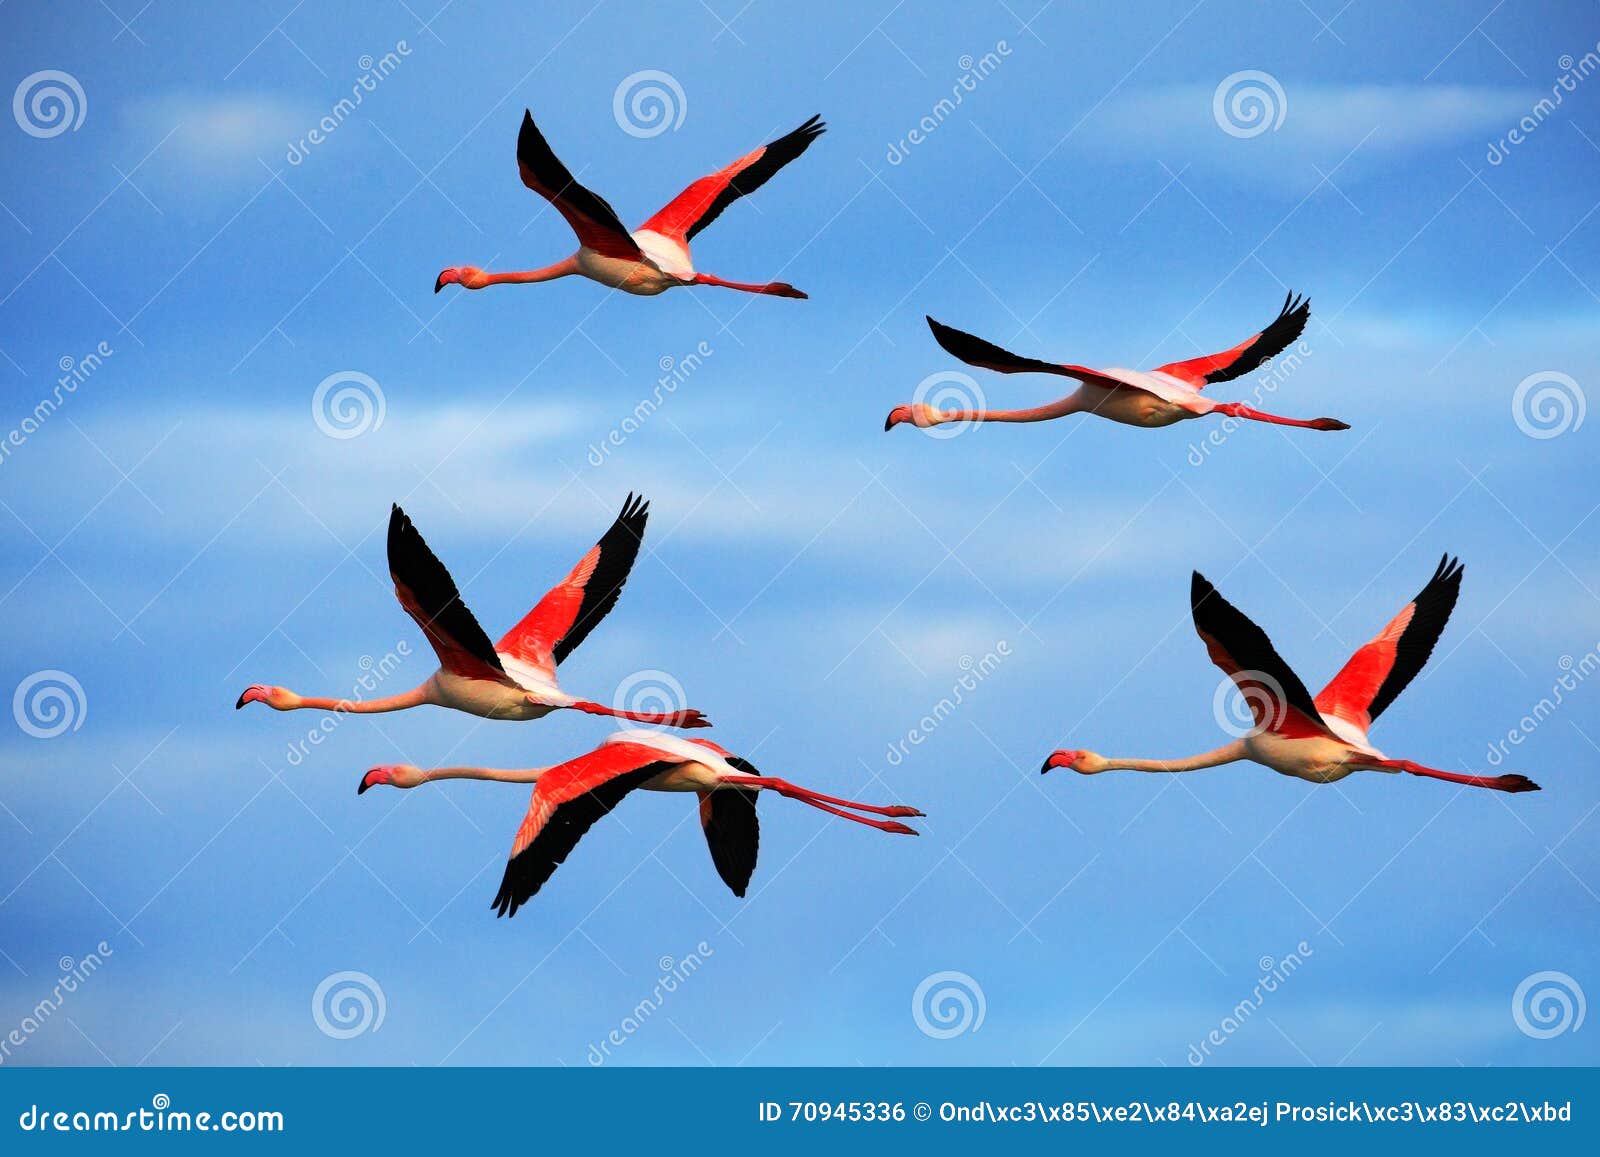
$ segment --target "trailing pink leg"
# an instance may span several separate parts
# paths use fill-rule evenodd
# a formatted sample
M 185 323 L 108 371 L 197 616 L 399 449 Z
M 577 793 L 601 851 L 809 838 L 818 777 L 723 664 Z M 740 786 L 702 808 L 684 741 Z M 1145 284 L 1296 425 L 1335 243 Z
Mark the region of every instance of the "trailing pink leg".
M 1459 774 L 1429 768 L 1408 760 L 1382 760 L 1373 762 L 1370 766 L 1383 769 L 1406 772 L 1414 775 L 1467 785 L 1514 793 L 1541 790 L 1539 786 L 1524 776 L 1517 774 L 1510 774 L 1498 776 L 1483 776 Z
M 919 834 L 913 829 L 891 820 L 880 821 L 867 818 L 831 805 L 838 804 L 859 810 L 887 816 L 923 816 L 922 811 L 901 805 L 886 806 L 867 805 L 815 793 L 784 780 L 761 776 L 725 776 L 721 781 L 728 785 L 751 786 L 773 791 L 839 817 L 897 834 Z
M 694 284 L 718 286 L 757 294 L 770 295 L 799 299 L 807 299 L 807 294 L 786 283 L 778 282 L 759 284 L 728 281 L 709 274 L 697 273 L 694 278 Z
M 593 702 L 579 700 L 566 706 L 591 714 L 600 715 L 657 725 L 677 727 L 686 729 L 707 728 L 713 726 L 700 711 L 692 709 L 669 713 L 657 713 L 621 711 Z
M 1239 418 L 1281 425 L 1329 431 L 1346 430 L 1350 428 L 1348 424 L 1336 419 L 1324 417 L 1308 420 L 1288 418 L 1259 411 L 1243 403 L 1235 402 L 1226 402 L 1216 404 L 1213 412 Z

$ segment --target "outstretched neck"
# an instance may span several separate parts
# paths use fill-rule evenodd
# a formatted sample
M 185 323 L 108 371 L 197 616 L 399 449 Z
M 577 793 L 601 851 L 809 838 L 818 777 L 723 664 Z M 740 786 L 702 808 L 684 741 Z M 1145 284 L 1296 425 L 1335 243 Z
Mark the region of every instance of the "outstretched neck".
M 1034 407 L 1008 410 L 989 410 L 985 409 L 941 411 L 941 420 L 947 422 L 971 421 L 1024 423 L 1048 420 L 1078 412 L 1084 408 L 1080 397 L 1081 391 L 1075 391 L 1065 397 L 1053 402 Z
M 297 706 L 302 709 L 317 709 L 337 712 L 360 713 L 381 713 L 407 709 L 434 701 L 430 693 L 430 684 L 424 684 L 409 691 L 392 696 L 368 700 L 354 700 L 324 697 L 300 697 Z
M 1216 749 L 1188 757 L 1169 760 L 1131 759 L 1107 759 L 1106 770 L 1128 770 L 1146 772 L 1183 772 L 1218 766 L 1246 759 L 1244 740 L 1236 740 Z
M 456 779 L 466 779 L 513 783 L 536 783 L 541 776 L 551 769 L 547 767 L 522 769 L 505 769 L 457 766 L 424 770 L 421 777 L 425 781 Z
M 563 260 L 542 268 L 526 271 L 517 271 L 486 274 L 485 284 L 513 283 L 518 284 L 548 281 L 576 274 L 578 270 L 576 254 Z

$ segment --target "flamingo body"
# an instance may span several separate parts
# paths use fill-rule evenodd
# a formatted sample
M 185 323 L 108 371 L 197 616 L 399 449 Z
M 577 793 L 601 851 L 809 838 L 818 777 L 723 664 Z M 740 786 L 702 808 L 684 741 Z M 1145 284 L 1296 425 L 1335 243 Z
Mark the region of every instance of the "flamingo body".
M 1276 651 L 1265 632 L 1224 599 L 1198 571 L 1191 583 L 1191 608 L 1195 627 L 1212 660 L 1235 684 L 1251 711 L 1256 725 L 1249 734 L 1212 751 L 1176 760 L 1110 759 L 1082 749 L 1058 750 L 1048 757 L 1041 769 L 1067 768 L 1089 775 L 1111 770 L 1183 772 L 1248 760 L 1287 776 L 1318 784 L 1336 782 L 1359 770 L 1406 774 L 1514 793 L 1540 790 L 1537 784 L 1521 775 L 1482 776 L 1441 771 L 1409 760 L 1388 758 L 1367 736 L 1374 721 L 1424 667 L 1458 599 L 1463 567 L 1446 555 L 1423 590 L 1371 640 L 1354 654 L 1315 699 Z
M 543 282 L 576 274 L 631 295 L 654 296 L 680 286 L 713 285 L 759 294 L 803 299 L 807 295 L 784 282 L 746 283 L 729 281 L 696 271 L 689 253 L 689 241 L 733 201 L 756 190 L 782 167 L 800 155 L 826 127 L 815 116 L 792 132 L 749 153 L 717 173 L 697 180 L 631 234 L 605 200 L 579 183 L 556 156 L 526 109 L 517 149 L 519 173 L 524 184 L 555 207 L 576 234 L 580 244 L 576 253 L 559 262 L 536 270 L 492 273 L 468 265 L 443 269 L 436 279 L 435 292 L 452 283 L 475 290 L 494 284 Z
M 747 761 L 708 740 L 683 738 L 645 729 L 615 732 L 589 753 L 554 767 L 511 770 L 455 766 L 426 771 L 411 765 L 378 766 L 365 772 L 358 786 L 358 795 L 380 784 L 407 789 L 435 780 L 458 778 L 535 784 L 529 807 L 517 831 L 501 886 L 491 906 L 502 916 L 511 916 L 540 890 L 586 832 L 635 790 L 698 794 L 700 819 L 716 871 L 734 894 L 743 898 L 756 864 L 759 836 L 755 807 L 757 793 L 768 789 L 836 816 L 892 834 L 916 834 L 898 819 L 923 815 L 918 809 L 900 805 L 878 806 L 827 796 L 760 773 Z

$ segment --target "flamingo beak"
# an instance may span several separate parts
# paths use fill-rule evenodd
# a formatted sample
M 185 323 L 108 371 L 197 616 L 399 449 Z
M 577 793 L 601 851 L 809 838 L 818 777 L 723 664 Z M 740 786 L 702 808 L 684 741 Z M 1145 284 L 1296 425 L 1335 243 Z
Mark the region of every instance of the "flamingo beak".
M 437 278 L 434 288 L 434 293 L 438 294 L 446 283 L 444 272 L 441 272 Z
M 1074 750 L 1059 750 L 1052 753 L 1044 762 L 1040 770 L 1041 774 L 1048 773 L 1051 769 L 1071 767 L 1078 757 L 1079 753 Z
M 883 430 L 888 431 L 896 425 L 910 420 L 910 405 L 900 405 L 893 408 L 886 419 Z
M 370 787 L 390 782 L 392 775 L 391 769 L 385 765 L 371 769 L 364 773 L 357 790 L 358 796 L 365 793 Z
M 236 702 L 235 709 L 241 709 L 246 703 L 264 701 L 268 698 L 268 693 L 266 688 L 259 685 L 252 685 L 241 694 Z

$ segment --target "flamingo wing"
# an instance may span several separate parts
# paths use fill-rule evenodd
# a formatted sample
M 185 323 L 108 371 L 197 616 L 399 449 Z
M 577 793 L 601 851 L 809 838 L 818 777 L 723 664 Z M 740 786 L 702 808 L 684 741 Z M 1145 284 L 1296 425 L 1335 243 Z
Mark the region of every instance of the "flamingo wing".
M 1457 602 L 1464 569 L 1458 560 L 1445 554 L 1428 583 L 1372 640 L 1360 647 L 1314 700 L 1323 716 L 1338 717 L 1357 727 L 1363 734 L 1426 664 Z
M 554 680 L 556 667 L 614 607 L 640 550 L 648 513 L 648 501 L 630 493 L 614 523 L 560 584 L 550 590 L 526 616 L 501 639 L 496 649 L 530 664 Z
M 1291 738 L 1331 735 L 1306 687 L 1286 662 L 1278 655 L 1266 633 L 1230 603 L 1198 572 L 1193 573 L 1191 589 L 1191 607 L 1195 627 L 1213 662 L 1233 680 L 1251 710 L 1258 728 Z
M 784 166 L 802 154 L 815 138 L 823 133 L 826 127 L 819 116 L 814 116 L 795 130 L 745 155 L 723 169 L 692 183 L 644 224 L 640 229 L 656 232 L 685 244 L 720 215 L 732 202 L 755 191 Z
M 743 898 L 756 865 L 759 845 L 759 825 L 756 809 L 759 792 L 727 788 L 699 794 L 699 815 L 713 862 L 719 876 L 737 897 Z M 747 761 L 737 757 L 725 756 L 726 761 L 742 774 L 759 776 L 760 772 Z
M 444 670 L 468 678 L 512 684 L 485 633 L 462 599 L 446 567 L 438 560 L 402 509 L 397 504 L 392 507 L 387 544 L 389 567 L 399 602 L 426 635 Z
M 1289 293 L 1279 315 L 1266 328 L 1230 349 L 1214 354 L 1172 363 L 1160 367 L 1155 372 L 1169 374 L 1200 390 L 1209 384 L 1228 381 L 1249 373 L 1296 341 L 1304 331 L 1309 315 L 1309 300 Z
M 602 198 L 578 182 L 555 154 L 536 125 L 530 111 L 526 110 L 518 139 L 517 153 L 520 176 L 524 184 L 552 204 L 572 227 L 582 245 L 605 256 L 643 261 L 644 256 L 609 204 Z
M 514 916 L 518 908 L 534 896 L 596 821 L 610 813 L 627 794 L 676 762 L 654 747 L 637 743 L 607 743 L 591 752 L 546 771 L 536 783 L 527 813 L 519 827 L 498 893 L 491 905 L 500 916 Z
M 1057 364 L 1015 354 L 984 339 L 941 323 L 924 315 L 937 343 L 950 354 L 968 364 L 1002 373 L 1047 373 L 1071 377 L 1086 381 L 1097 380 L 1109 385 L 1115 383 L 1097 372 L 1080 366 Z

